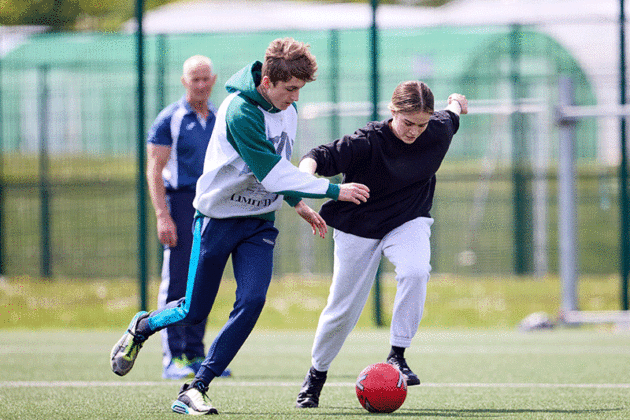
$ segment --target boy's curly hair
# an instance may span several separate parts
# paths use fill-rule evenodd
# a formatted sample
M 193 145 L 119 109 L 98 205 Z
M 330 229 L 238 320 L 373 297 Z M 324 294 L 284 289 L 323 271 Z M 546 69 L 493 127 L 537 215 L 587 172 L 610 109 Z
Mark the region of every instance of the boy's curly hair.
M 314 81 L 316 78 L 317 65 L 315 57 L 309 50 L 310 45 L 295 40 L 292 38 L 289 37 L 285 38 L 279 38 L 271 42 L 266 51 L 264 61 L 262 67 L 262 76 L 268 76 L 272 83 L 276 83 L 279 81 L 287 82 L 293 77 L 308 82 Z

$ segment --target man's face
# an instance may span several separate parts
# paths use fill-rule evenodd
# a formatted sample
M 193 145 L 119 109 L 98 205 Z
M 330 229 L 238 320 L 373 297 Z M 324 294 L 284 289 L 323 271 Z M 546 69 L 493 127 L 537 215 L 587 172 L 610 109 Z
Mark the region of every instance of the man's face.
M 398 138 L 407 144 L 411 144 L 426 130 L 428 123 L 433 114 L 419 111 L 417 112 L 406 112 L 392 111 L 393 119 L 391 125 L 392 130 L 396 136 Z
M 211 95 L 212 89 L 217 77 L 216 74 L 212 74 L 210 67 L 204 63 L 199 63 L 190 69 L 182 78 L 182 83 L 186 90 L 187 98 L 189 102 L 206 102 Z
M 301 88 L 305 86 L 306 82 L 293 76 L 288 82 L 279 81 L 273 84 L 266 75 L 262 81 L 264 91 L 269 101 L 277 108 L 281 110 L 285 110 L 295 102 L 299 101 L 299 92 Z

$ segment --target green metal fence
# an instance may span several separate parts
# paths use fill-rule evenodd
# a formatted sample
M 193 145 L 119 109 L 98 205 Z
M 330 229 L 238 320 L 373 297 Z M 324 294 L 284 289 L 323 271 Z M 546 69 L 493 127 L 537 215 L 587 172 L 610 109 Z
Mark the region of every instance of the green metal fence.
M 138 268 L 137 103 L 136 45 L 132 34 L 47 34 L 33 37 L 0 61 L 1 111 L 1 257 L 3 274 L 61 277 L 136 277 Z M 557 212 L 556 188 L 557 128 L 554 122 L 558 77 L 566 73 L 577 81 L 576 104 L 596 104 L 592 81 L 571 54 L 553 39 L 532 27 L 504 26 L 476 28 L 432 28 L 380 31 L 378 96 L 382 99 L 379 118 L 388 117 L 385 103 L 400 80 L 423 79 L 432 88 L 439 108 L 451 92 L 462 92 L 471 100 L 471 115 L 463 116 L 460 130 L 439 173 L 434 210 L 433 271 L 469 274 L 543 274 L 557 271 Z M 355 130 L 371 119 L 370 94 L 369 30 L 351 30 L 145 36 L 145 124 L 147 128 L 162 107 L 183 95 L 180 79 L 182 62 L 194 53 L 211 56 L 219 78 L 211 99 L 218 105 L 226 95 L 223 85 L 234 72 L 261 56 L 271 39 L 288 35 L 310 43 L 319 65 L 318 79 L 303 89 L 298 106 L 301 118 L 295 156 L 296 161 L 310 148 Z M 596 119 L 580 120 L 577 132 L 580 271 L 588 274 L 618 272 L 618 189 L 615 169 L 601 163 Z M 310 236 L 309 229 L 287 205 L 280 213 L 277 223 L 281 232 L 276 252 L 275 273 L 329 273 L 332 263 L 330 238 L 323 240 Z M 152 212 L 148 213 L 149 265 L 152 276 L 158 274 L 159 254 Z M 312 199 L 311 205 L 316 208 L 322 203 Z

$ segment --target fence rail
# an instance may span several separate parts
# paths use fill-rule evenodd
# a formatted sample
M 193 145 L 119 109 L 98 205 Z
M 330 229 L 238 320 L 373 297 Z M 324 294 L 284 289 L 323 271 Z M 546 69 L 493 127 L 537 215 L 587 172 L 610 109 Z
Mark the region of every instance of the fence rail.
M 559 272 L 559 137 L 558 117 L 577 118 L 579 112 L 592 112 L 575 123 L 575 138 L 577 271 L 586 274 L 611 274 L 619 271 L 619 217 L 618 130 L 609 120 L 630 113 L 606 102 L 615 80 L 614 69 L 590 72 L 542 27 L 513 25 L 458 28 L 425 28 L 379 31 L 380 43 L 388 46 L 380 58 L 378 96 L 386 99 L 401 80 L 422 79 L 431 87 L 440 107 L 451 92 L 462 92 L 471 100 L 470 115 L 461 117 L 461 126 L 439 173 L 433 214 L 434 218 L 432 263 L 434 271 L 476 275 L 542 275 Z M 62 277 L 137 277 L 140 222 L 148 225 L 150 274 L 158 276 L 159 254 L 152 213 L 138 221 L 138 146 L 144 146 L 136 133 L 138 100 L 134 37 L 121 34 L 50 34 L 37 36 L 0 59 L 0 273 L 10 276 L 23 275 Z M 223 86 L 229 76 L 262 54 L 271 39 L 282 35 L 307 40 L 318 59 L 318 79 L 301 92 L 299 132 L 294 153 L 296 160 L 312 146 L 331 141 L 364 125 L 370 117 L 369 30 L 350 30 L 146 36 L 145 127 L 149 125 L 163 106 L 181 97 L 180 72 L 185 57 L 200 53 L 210 56 L 220 77 L 211 99 L 218 105 L 226 95 Z M 288 207 L 281 210 L 277 219 L 281 231 L 275 257 L 276 273 L 330 272 L 332 255 L 330 238 L 316 241 Z M 560 76 L 568 74 L 576 80 L 575 105 L 558 109 Z M 388 118 L 387 100 L 379 105 L 378 118 Z M 615 49 L 602 41 L 602 55 Z M 322 202 L 311 202 L 316 209 Z

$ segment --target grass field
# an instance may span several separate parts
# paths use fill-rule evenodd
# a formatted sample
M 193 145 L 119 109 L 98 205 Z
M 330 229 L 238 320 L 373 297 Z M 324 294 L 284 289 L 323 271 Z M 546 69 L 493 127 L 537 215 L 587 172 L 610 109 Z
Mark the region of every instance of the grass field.
M 134 279 L 84 280 L 44 280 L 26 277 L 0 280 L 0 329 L 44 329 L 111 330 L 126 325 L 139 308 L 138 283 Z M 553 318 L 559 311 L 561 299 L 560 279 L 552 276 L 541 278 L 484 276 L 474 277 L 436 274 L 430 279 L 422 327 L 453 328 L 487 328 L 514 329 L 527 316 L 535 312 L 545 312 Z M 330 276 L 283 276 L 274 278 L 270 286 L 265 307 L 258 322 L 258 327 L 273 330 L 297 330 L 314 331 L 320 313 L 326 303 L 330 281 Z M 591 277 L 581 276 L 578 288 L 580 309 L 594 311 L 620 309 L 619 279 L 615 276 Z M 227 277 L 223 282 L 210 317 L 208 327 L 219 329 L 227 318 L 234 300 L 235 282 Z M 382 278 L 382 320 L 388 325 L 395 293 L 395 282 L 391 273 L 385 273 Z M 374 300 L 371 296 L 358 324 L 359 329 L 374 326 Z M 154 309 L 159 283 L 156 278 L 148 283 L 148 310 Z
M 371 415 L 359 405 L 353 386 L 359 372 L 367 365 L 384 360 L 388 349 L 388 328 L 374 328 L 370 301 L 357 327 L 334 362 L 318 410 L 298 410 L 292 407 L 302 380 L 310 364 L 310 349 L 319 313 L 325 303 L 329 279 L 276 279 L 270 288 L 267 303 L 256 329 L 230 366 L 234 373 L 232 378 L 218 378 L 211 386 L 210 395 L 224 419 L 367 419 L 371 418 L 544 419 L 630 419 L 630 330 L 608 326 L 585 328 L 559 327 L 549 331 L 517 332 L 518 321 L 534 311 L 545 311 L 553 316 L 558 309 L 560 294 L 558 279 L 468 278 L 437 276 L 431 280 L 424 319 L 412 347 L 407 351 L 408 362 L 424 383 L 410 389 L 404 405 L 391 415 Z M 109 366 L 109 352 L 138 306 L 137 286 L 130 280 L 88 281 L 47 281 L 25 278 L 0 280 L 0 420 L 27 419 L 153 419 L 180 418 L 169 409 L 182 382 L 161 380 L 161 354 L 159 337 L 152 337 L 145 345 L 133 370 L 123 379 L 111 373 Z M 580 284 L 580 307 L 590 310 L 618 309 L 618 278 L 584 279 Z M 206 341 L 207 345 L 228 315 L 233 299 L 234 281 L 225 281 L 210 319 Z M 395 285 L 386 276 L 383 289 L 384 316 L 387 323 Z M 157 283 L 150 283 L 149 309 L 153 309 Z
M 233 377 L 215 379 L 208 393 L 224 419 L 367 419 L 371 418 L 542 419 L 630 419 L 630 334 L 576 329 L 527 333 L 494 330 L 424 329 L 417 336 L 416 345 L 407 352 L 408 360 L 424 384 L 410 388 L 404 406 L 390 415 L 370 414 L 359 405 L 354 389 L 355 378 L 365 366 L 383 360 L 387 351 L 387 332 L 383 330 L 361 330 L 353 332 L 331 368 L 318 409 L 299 410 L 292 407 L 303 377 L 310 364 L 311 332 L 256 330 L 232 363 Z M 0 416 L 1 420 L 24 419 L 153 419 L 180 418 L 169 409 L 182 382 L 161 379 L 159 338 L 150 339 L 141 352 L 133 370 L 124 378 L 117 377 L 109 369 L 109 351 L 121 332 L 48 331 L 44 332 L 0 331 Z

